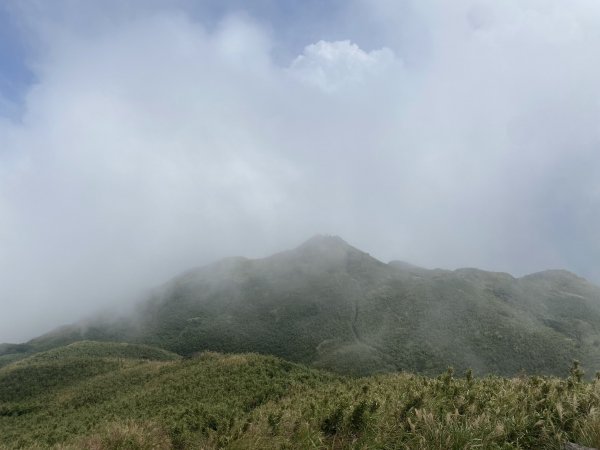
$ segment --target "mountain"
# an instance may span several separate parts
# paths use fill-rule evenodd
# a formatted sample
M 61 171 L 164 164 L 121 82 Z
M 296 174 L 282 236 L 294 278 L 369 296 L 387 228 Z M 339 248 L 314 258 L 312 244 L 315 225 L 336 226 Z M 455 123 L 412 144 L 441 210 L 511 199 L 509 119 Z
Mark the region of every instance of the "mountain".
M 488 272 L 476 269 L 429 270 L 401 262 L 383 263 L 334 236 L 316 236 L 298 247 L 263 259 L 231 258 L 188 272 L 157 288 L 132 317 L 119 320 L 106 319 L 65 327 L 24 344 L 22 353 L 6 351 L 1 358 L 11 361 L 35 352 L 86 339 L 146 344 L 187 356 L 206 350 L 222 352 L 256 352 L 347 374 L 362 375 L 380 372 L 407 371 L 438 375 L 450 365 L 461 371 L 471 368 L 478 374 L 514 375 L 523 371 L 528 373 L 565 375 L 574 357 L 592 371 L 600 368 L 600 288 L 567 271 L 546 271 L 519 278 L 503 273 Z

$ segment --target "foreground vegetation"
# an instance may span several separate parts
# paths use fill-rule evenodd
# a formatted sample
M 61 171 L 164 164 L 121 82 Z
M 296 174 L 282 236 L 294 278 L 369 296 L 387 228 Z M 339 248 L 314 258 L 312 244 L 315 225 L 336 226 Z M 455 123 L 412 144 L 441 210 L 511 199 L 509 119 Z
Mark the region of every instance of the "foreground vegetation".
M 475 378 L 469 373 L 458 375 L 448 371 L 434 378 L 402 373 L 356 378 L 335 375 L 272 357 L 249 354 L 228 355 L 204 353 L 185 359 L 165 351 L 144 346 L 89 342 L 81 342 L 26 358 L 0 369 L 0 448 L 146 449 L 197 448 L 297 448 L 482 449 L 537 448 L 559 449 L 568 441 L 600 448 L 600 381 L 584 382 L 580 368 L 574 366 L 568 378 L 531 377 L 503 378 L 497 377 Z

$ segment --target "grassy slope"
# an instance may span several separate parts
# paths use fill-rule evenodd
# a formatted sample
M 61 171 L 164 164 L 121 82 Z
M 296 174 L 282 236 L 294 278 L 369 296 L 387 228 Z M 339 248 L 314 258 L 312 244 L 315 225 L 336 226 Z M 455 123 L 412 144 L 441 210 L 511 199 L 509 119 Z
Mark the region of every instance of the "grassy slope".
M 151 427 L 156 423 L 172 444 L 181 447 L 205 438 L 227 441 L 229 437 L 222 432 L 229 429 L 239 420 L 264 402 L 277 399 L 290 392 L 298 385 L 309 388 L 334 377 L 272 358 L 249 355 L 223 356 L 215 354 L 204 354 L 193 360 L 182 360 L 161 350 L 120 344 L 87 343 L 54 350 L 8 366 L 0 370 L 0 439 L 6 447 L 15 448 L 39 445 L 45 447 L 70 441 L 75 447 L 88 446 L 77 442 L 78 438 L 101 432 L 105 425 L 126 423 L 128 419 L 144 427 Z
M 403 370 L 433 375 L 452 365 L 462 372 L 470 367 L 478 374 L 494 373 L 509 376 L 522 373 L 566 375 L 571 359 L 577 358 L 593 370 L 600 369 L 600 289 L 568 272 L 549 271 L 517 279 L 507 274 L 468 269 L 453 271 L 427 270 L 401 263 L 385 264 L 333 237 L 316 237 L 296 249 L 258 260 L 232 258 L 188 273 L 166 284 L 140 307 L 138 317 L 130 322 L 105 320 L 64 328 L 31 341 L 18 351 L 0 348 L 0 366 L 28 354 L 83 339 L 125 341 L 156 346 L 184 355 L 206 350 L 225 352 L 255 352 L 272 355 L 321 368 L 357 375 Z
M 87 342 L 49 352 L 0 369 L 0 447 L 11 448 L 49 447 L 110 449 L 123 448 L 392 448 L 430 449 L 499 448 L 559 448 L 567 440 L 595 446 L 600 445 L 600 382 L 582 383 L 574 377 L 567 379 L 528 377 L 509 379 L 491 377 L 479 379 L 457 378 L 448 373 L 435 378 L 404 374 L 377 375 L 365 378 L 349 378 L 311 369 L 275 358 L 250 354 L 226 355 L 206 353 L 192 359 L 183 360 L 157 349 L 124 345 Z M 61 382 L 48 383 L 42 392 L 37 389 L 40 366 Z M 22 369 L 21 390 L 16 393 L 11 387 L 11 372 Z

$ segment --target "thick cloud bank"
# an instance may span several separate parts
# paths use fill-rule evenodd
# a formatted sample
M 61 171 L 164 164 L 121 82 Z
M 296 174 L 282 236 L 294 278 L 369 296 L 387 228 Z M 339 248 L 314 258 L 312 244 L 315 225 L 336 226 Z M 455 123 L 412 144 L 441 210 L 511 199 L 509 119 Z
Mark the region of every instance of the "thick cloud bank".
M 268 27 L 269 18 L 233 10 L 207 25 L 184 5 L 176 10 L 152 6 L 134 13 L 106 15 L 83 28 L 71 15 L 66 21 L 37 13 L 36 2 L 15 12 L 35 47 L 30 65 L 37 81 L 29 88 L 19 115 L 6 113 L 0 124 L 0 341 L 23 339 L 104 306 L 133 300 L 142 289 L 158 284 L 180 271 L 227 255 L 261 256 L 296 244 L 317 232 L 335 233 L 383 260 L 397 258 L 428 266 L 476 266 L 518 274 L 553 267 L 564 267 L 600 282 L 600 52 L 600 4 L 592 0 L 557 1 L 382 1 L 349 2 L 330 24 L 332 40 L 313 40 L 287 61 L 274 57 L 282 41 L 276 24 Z

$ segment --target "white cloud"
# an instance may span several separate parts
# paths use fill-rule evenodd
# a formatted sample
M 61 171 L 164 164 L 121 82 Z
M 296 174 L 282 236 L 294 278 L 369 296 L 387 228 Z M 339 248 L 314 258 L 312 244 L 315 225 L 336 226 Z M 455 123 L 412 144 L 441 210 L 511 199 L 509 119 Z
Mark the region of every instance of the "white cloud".
M 294 76 L 306 82 L 314 85 L 326 91 L 334 91 L 344 88 L 350 88 L 355 87 L 370 77 L 379 75 L 397 62 L 395 55 L 390 49 L 386 48 L 366 52 L 348 40 L 332 42 L 322 41 L 307 46 L 302 54 L 297 57 L 291 64 L 290 70 Z
M 260 39 L 261 30 L 247 22 L 229 20 L 211 36 L 184 17 L 169 15 L 152 17 L 124 27 L 107 30 L 102 36 L 79 41 L 61 35 L 49 58 L 40 65 L 40 83 L 31 90 L 22 123 L 7 123 L 0 176 L 2 259 L 8 269 L 0 272 L 1 298 L 17 298 L 19 306 L 11 306 L 12 314 L 0 314 L 2 332 L 22 338 L 31 332 L 21 324 L 34 321 L 52 326 L 78 317 L 103 304 L 118 302 L 184 269 L 227 253 L 235 253 L 246 238 L 236 233 L 240 226 L 252 233 L 252 227 L 268 226 L 275 218 L 288 183 L 294 178 L 294 171 L 280 156 L 270 153 L 264 111 L 256 101 L 269 82 L 268 45 Z M 256 71 L 248 73 L 249 62 L 236 57 L 236 51 L 255 62 Z

